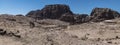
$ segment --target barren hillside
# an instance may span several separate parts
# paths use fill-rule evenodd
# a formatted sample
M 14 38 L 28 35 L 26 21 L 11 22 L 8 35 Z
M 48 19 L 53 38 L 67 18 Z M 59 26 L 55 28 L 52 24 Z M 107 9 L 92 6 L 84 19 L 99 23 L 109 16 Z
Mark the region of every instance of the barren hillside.
M 46 5 L 43 9 L 29 12 L 26 16 L 18 15 L 11 15 L 3 14 L 5 15 L 0 15 L 0 45 L 120 45 L 120 13 L 111 9 L 107 8 L 94 8 L 90 15 L 84 14 L 75 14 L 71 12 L 69 6 L 65 5 L 55 4 L 57 5 Z
M 32 21 L 34 20 L 34 19 L 27 17 L 23 16 L 19 16 L 5 15 L 1 15 L 0 18 L 0 44 L 3 45 L 119 45 L 120 43 L 120 23 L 119 18 L 111 20 L 107 20 L 100 22 L 91 22 L 75 25 L 69 25 L 69 23 L 63 22 L 63 21 L 47 19 L 41 20 L 37 20 L 37 22 Z M 31 27 L 30 23 L 28 22 L 32 22 L 36 25 L 33 27 Z M 43 23 L 44 21 L 44 25 Z

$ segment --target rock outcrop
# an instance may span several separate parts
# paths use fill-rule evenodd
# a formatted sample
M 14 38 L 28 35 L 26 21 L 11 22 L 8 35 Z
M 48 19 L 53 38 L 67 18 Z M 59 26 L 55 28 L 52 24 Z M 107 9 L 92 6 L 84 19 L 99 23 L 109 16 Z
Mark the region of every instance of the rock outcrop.
M 43 9 L 35 11 L 33 11 L 29 12 L 26 16 L 36 18 L 44 18 L 55 19 L 59 19 L 63 14 L 67 13 L 72 14 L 71 10 L 70 10 L 69 6 L 61 4 L 56 4 L 52 5 L 46 5 Z
M 23 16 L 25 15 L 19 14 L 15 15 L 18 16 Z
M 60 20 L 62 21 L 69 22 L 73 24 L 79 24 L 77 23 L 81 24 L 79 23 L 84 23 L 89 21 L 88 17 L 87 19 L 88 15 L 86 14 L 72 14 L 74 15 L 69 14 L 65 14 L 61 16 Z
M 75 24 L 79 24 L 91 21 L 94 22 L 99 22 L 105 20 L 114 19 L 118 17 L 120 17 L 120 13 L 118 13 L 118 12 L 108 8 L 94 8 L 91 13 L 90 16 L 86 14 L 73 14 L 68 5 L 59 4 L 56 4 L 52 5 L 46 5 L 43 9 L 29 12 L 26 16 L 31 17 L 37 20 L 42 19 L 56 19 L 67 22 Z
M 88 15 L 86 14 L 76 14 L 75 19 L 76 20 L 75 23 L 80 23 L 78 24 L 83 23 L 90 21 L 89 20 Z
M 31 17 L 35 19 L 39 19 L 37 20 L 42 19 L 43 19 L 42 15 L 42 11 L 41 10 L 37 10 L 35 11 L 31 11 L 25 16 L 30 17 Z M 45 18 L 45 17 L 44 16 L 44 18 Z
M 120 17 L 120 13 L 118 13 L 118 12 L 108 8 L 94 8 L 92 11 L 90 16 L 94 19 L 91 20 L 96 22 L 106 20 L 113 19 L 119 17 Z
M 75 23 L 75 15 L 72 15 L 68 13 L 64 14 L 59 18 L 59 20 L 72 23 L 72 24 Z

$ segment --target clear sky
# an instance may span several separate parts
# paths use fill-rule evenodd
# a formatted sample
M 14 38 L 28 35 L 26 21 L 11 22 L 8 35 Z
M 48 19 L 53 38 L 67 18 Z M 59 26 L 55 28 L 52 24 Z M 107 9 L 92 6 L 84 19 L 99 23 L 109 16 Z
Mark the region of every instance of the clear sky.
M 7 14 L 5 13 L 10 14 L 24 14 L 24 15 L 28 13 L 29 11 L 33 10 L 42 9 L 45 5 L 52 4 L 65 4 L 70 6 L 71 10 L 75 13 L 77 13 L 82 14 L 82 13 L 86 14 L 90 14 L 90 12 L 91 12 L 93 8 L 98 7 L 100 7 L 105 8 L 103 7 L 108 8 L 110 8 L 119 12 L 120 12 L 120 0 L 0 0 L 0 14 Z

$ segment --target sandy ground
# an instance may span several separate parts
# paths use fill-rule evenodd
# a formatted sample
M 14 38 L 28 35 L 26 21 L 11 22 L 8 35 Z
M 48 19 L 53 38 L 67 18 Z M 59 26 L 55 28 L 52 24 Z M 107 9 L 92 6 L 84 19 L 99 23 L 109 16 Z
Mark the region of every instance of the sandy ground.
M 34 19 L 30 19 L 25 17 L 15 17 L 16 21 L 6 20 L 6 15 L 4 19 L 1 15 L 0 20 L 0 29 L 4 29 L 2 30 L 7 32 L 6 33 L 2 35 L 1 31 L 0 34 L 0 45 L 120 45 L 120 19 L 107 20 L 102 22 L 96 22 L 98 23 L 92 22 L 82 24 L 74 25 L 68 25 L 68 23 L 63 22 L 55 20 L 38 20 L 38 22 L 33 22 L 35 23 L 35 27 L 33 28 L 31 28 L 29 22 L 33 20 Z M 40 22 L 46 22 L 45 24 L 41 24 Z M 8 16 L 12 18 L 15 16 Z M 23 18 L 24 20 L 20 19 Z

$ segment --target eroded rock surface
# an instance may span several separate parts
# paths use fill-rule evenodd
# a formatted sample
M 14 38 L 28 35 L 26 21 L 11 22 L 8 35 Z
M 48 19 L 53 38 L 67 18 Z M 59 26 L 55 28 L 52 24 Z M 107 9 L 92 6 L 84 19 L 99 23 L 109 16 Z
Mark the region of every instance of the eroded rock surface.
M 94 8 L 91 13 L 91 15 L 93 19 L 92 21 L 101 21 L 105 20 L 114 19 L 118 17 L 120 17 L 120 13 L 118 13 L 118 12 L 108 8 Z
M 29 12 L 26 16 L 30 17 L 39 18 L 44 18 L 55 19 L 59 19 L 63 14 L 67 13 L 72 14 L 71 10 L 70 10 L 69 6 L 61 4 L 55 4 L 53 5 L 46 5 L 43 9 Z

